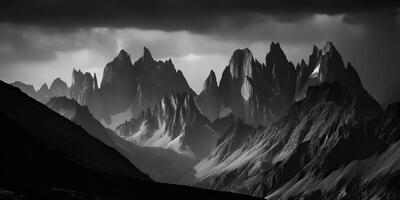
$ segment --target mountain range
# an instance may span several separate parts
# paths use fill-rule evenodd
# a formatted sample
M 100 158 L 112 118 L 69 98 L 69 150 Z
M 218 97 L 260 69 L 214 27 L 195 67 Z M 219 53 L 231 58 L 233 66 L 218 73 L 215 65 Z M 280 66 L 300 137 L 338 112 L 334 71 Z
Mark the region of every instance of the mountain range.
M 99 88 L 96 75 L 73 69 L 70 88 L 60 79 L 56 79 L 48 89 L 45 84 L 38 92 L 31 86 L 18 81 L 11 84 L 41 103 L 45 103 L 48 107 L 35 102 L 35 108 L 14 106 L 15 109 L 7 111 L 6 104 L 2 104 L 8 117 L 27 110 L 37 114 L 49 108 L 66 118 L 69 124 L 78 124 L 91 137 L 95 138 L 123 159 L 128 159 L 136 174 L 144 172 L 150 175 L 139 176 L 161 182 L 190 185 L 196 187 L 244 194 L 267 199 L 399 199 L 400 195 L 396 188 L 400 187 L 399 175 L 400 163 L 400 103 L 393 103 L 385 110 L 364 88 L 356 70 L 350 63 L 346 65 L 333 43 L 327 42 L 321 49 L 315 46 L 308 60 L 295 64 L 288 60 L 279 43 L 272 42 L 263 62 L 256 60 L 249 49 L 239 49 L 234 51 L 218 82 L 214 70 L 210 72 L 199 95 L 191 89 L 181 71 L 175 69 L 171 59 L 164 61 L 155 61 L 149 50 L 144 48 L 142 56 L 132 64 L 131 57 L 123 50 L 105 66 L 103 76 Z M 35 120 L 19 114 L 11 119 L 25 120 L 20 125 L 35 126 L 39 132 L 41 126 L 34 124 Z M 82 151 L 97 151 L 85 146 Z M 41 123 L 53 120 L 44 118 Z M 68 148 L 57 151 L 69 152 Z M 11 87 L 3 84 L 5 89 Z M 11 98 L 5 94 L 3 98 Z M 90 165 L 91 169 L 98 167 Z

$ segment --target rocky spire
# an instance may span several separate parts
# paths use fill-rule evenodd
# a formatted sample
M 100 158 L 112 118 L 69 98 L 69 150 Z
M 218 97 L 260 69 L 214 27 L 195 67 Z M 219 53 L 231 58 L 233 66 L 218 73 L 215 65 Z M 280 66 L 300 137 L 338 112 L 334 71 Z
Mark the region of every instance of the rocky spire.
M 78 71 L 74 68 L 73 70 L 71 82 L 71 87 L 69 91 L 69 98 L 71 98 L 77 100 L 78 100 L 79 96 L 80 93 L 83 85 L 84 79 L 84 74 L 79 69 Z
M 125 61 L 129 60 L 130 62 L 130 55 L 123 49 L 121 49 L 118 55 L 114 60 Z
M 47 83 L 44 83 L 40 88 L 38 91 L 38 92 L 41 91 L 48 91 L 48 88 Z
M 211 90 L 216 89 L 218 88 L 215 72 L 212 70 L 211 70 L 209 75 L 204 83 L 203 87 L 203 91 Z
M 143 50 L 143 58 L 146 60 L 153 60 L 153 58 L 148 48 L 144 47 Z
M 93 80 L 94 87 L 92 87 L 96 90 L 94 91 L 98 91 L 99 90 L 98 85 L 98 83 L 96 73 L 94 73 L 94 79 L 93 77 L 94 81 Z

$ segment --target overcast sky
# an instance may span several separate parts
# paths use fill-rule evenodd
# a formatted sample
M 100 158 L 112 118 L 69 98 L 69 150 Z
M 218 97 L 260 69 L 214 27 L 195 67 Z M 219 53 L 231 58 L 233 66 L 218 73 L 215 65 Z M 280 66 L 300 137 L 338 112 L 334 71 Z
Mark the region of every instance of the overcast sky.
M 321 47 L 326 41 L 332 41 L 344 58 L 345 62 L 351 62 L 358 72 L 367 90 L 378 100 L 383 103 L 400 99 L 400 61 L 399 56 L 400 36 L 400 9 L 398 1 L 326 0 L 322 1 L 308 0 L 299 2 L 271 0 L 205 0 L 201 1 L 175 0 L 164 1 L 158 0 L 114 1 L 98 0 L 81 1 L 68 0 L 6 0 L 0 2 L 0 79 L 9 82 L 20 80 L 34 85 L 37 90 L 43 82 L 50 83 L 55 77 L 60 77 L 69 84 L 73 68 L 78 68 L 84 71 L 94 72 L 101 77 L 104 66 L 115 57 L 120 48 L 130 52 L 133 62 L 141 56 L 144 46 L 149 48 L 154 58 L 163 60 L 171 57 L 176 67 L 182 70 L 192 88 L 197 92 L 201 90 L 203 82 L 211 69 L 215 70 L 219 78 L 233 51 L 238 48 L 250 48 L 257 59 L 264 63 L 271 41 L 279 42 L 290 60 L 296 63 L 303 59 L 307 62 L 314 44 Z

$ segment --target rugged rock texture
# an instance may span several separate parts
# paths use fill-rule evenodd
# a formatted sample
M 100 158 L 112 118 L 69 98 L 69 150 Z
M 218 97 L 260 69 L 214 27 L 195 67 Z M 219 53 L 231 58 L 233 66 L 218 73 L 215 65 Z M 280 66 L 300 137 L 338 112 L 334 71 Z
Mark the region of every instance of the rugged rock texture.
M 121 50 L 116 58 L 115 58 L 105 66 L 101 83 L 100 91 L 101 111 L 93 111 L 93 113 L 101 113 L 100 119 L 104 119 L 108 122 L 110 114 L 116 114 L 124 111 L 128 109 L 134 97 L 137 84 L 137 80 L 135 79 L 133 66 L 131 62 L 131 59 L 127 52 L 123 50 Z
M 298 64 L 295 93 L 293 87 L 285 86 L 274 78 L 281 91 L 290 91 L 285 94 L 295 94 L 298 101 L 289 105 L 285 116 L 264 127 L 254 128 L 250 126 L 240 131 L 233 128 L 228 129 L 210 155 L 196 166 L 196 176 L 199 180 L 196 186 L 248 194 L 269 199 L 397 199 L 400 195 L 393 188 L 399 185 L 398 177 L 400 165 L 398 158 L 397 148 L 400 137 L 399 105 L 395 104 L 390 106 L 385 113 L 380 105 L 365 91 L 357 74 L 353 67 L 349 64 L 346 68 L 341 57 L 332 44 L 328 43 L 321 51 L 315 46 L 308 65 L 303 61 Z M 274 96 L 281 101 L 285 100 Z M 281 74 L 291 74 L 286 72 Z
M 159 103 L 162 97 L 166 94 L 174 92 L 181 93 L 186 92 L 195 95 L 193 91 L 189 86 L 181 71 L 180 70 L 176 70 L 171 60 L 170 59 L 164 62 L 160 61 L 155 61 L 152 57 L 149 50 L 146 48 L 144 48 L 144 54 L 139 60 L 135 62 L 134 67 L 134 75 L 138 82 L 135 92 L 134 100 L 131 107 L 135 117 L 142 111 L 148 108 L 152 108 Z
M 286 110 L 289 104 L 293 102 L 295 93 L 296 75 L 294 65 L 288 61 L 281 48 L 279 43 L 271 43 L 270 50 L 266 57 L 266 64 L 262 64 L 253 58 L 252 54 L 249 49 L 236 50 L 231 57 L 229 64 L 223 72 L 219 85 L 218 92 L 210 92 L 204 91 L 199 95 L 198 104 L 203 113 L 213 120 L 217 118 L 227 116 L 226 111 L 231 112 L 237 117 L 243 119 L 246 123 L 254 125 L 265 125 L 280 117 Z M 213 114 L 206 114 L 212 110 Z M 215 114 L 216 110 L 219 113 Z
M 321 50 L 315 46 L 307 64 L 303 59 L 296 67 L 287 59 L 278 43 L 272 43 L 264 65 L 256 60 L 248 49 L 236 50 L 224 71 L 218 86 L 213 70 L 205 82 L 203 90 L 197 98 L 180 71 L 176 71 L 171 61 L 155 61 L 148 49 L 144 49 L 143 56 L 132 65 L 129 55 L 123 50 L 105 69 L 101 88 L 97 88 L 96 78 L 75 70 L 69 96 L 77 100 L 80 105 L 87 105 L 84 113 L 91 113 L 109 127 L 116 127 L 117 135 L 102 127 L 112 139 L 114 147 L 157 180 L 172 183 L 191 183 L 194 174 L 198 181 L 195 185 L 201 187 L 247 194 L 269 199 L 399 199 L 399 174 L 400 104 L 392 104 L 385 112 L 362 86 L 359 76 L 350 63 L 346 65 L 332 43 L 328 42 Z M 76 103 L 65 103 L 67 99 L 59 98 L 47 104 L 72 120 L 81 106 Z M 45 99 L 58 92 L 51 88 L 66 88 L 57 81 L 57 87 L 42 86 Z M 24 91 L 33 95 L 31 87 L 16 83 Z M 85 120 L 81 122 L 74 120 L 90 132 Z M 193 164 L 201 159 L 199 163 L 192 170 Z M 64 105 L 73 105 L 73 115 L 69 106 Z M 151 159 L 143 154 L 154 155 Z M 171 172 L 173 176 L 164 176 Z M 153 168 L 148 166 L 162 166 Z
M 149 50 L 144 48 L 143 56 L 137 60 L 133 65 L 131 59 L 126 51 L 121 50 L 116 58 L 105 66 L 100 88 L 98 88 L 96 74 L 93 78 L 88 72 L 84 74 L 80 71 L 73 70 L 71 90 L 68 97 L 78 100 L 79 105 L 87 105 L 89 109 L 98 120 L 100 120 L 109 127 L 113 129 L 118 125 L 124 121 L 137 116 L 144 110 L 148 108 L 153 108 L 161 99 L 163 95 L 173 92 L 187 92 L 196 95 L 189 86 L 181 71 L 176 70 L 171 60 L 163 62 L 154 60 Z
M 325 84 L 311 88 L 304 99 L 294 104 L 290 107 L 288 115 L 275 122 L 266 128 L 262 128 L 249 135 L 245 143 L 238 148 L 232 150 L 224 145 L 218 145 L 210 156 L 196 167 L 197 175 L 200 179 L 198 186 L 249 194 L 262 197 L 287 199 L 294 196 L 309 197 L 305 189 L 315 189 L 321 179 L 328 178 L 337 180 L 339 185 L 332 185 L 325 194 L 347 187 L 346 183 L 355 184 L 351 180 L 334 173 L 356 160 L 368 159 L 381 153 L 390 145 L 397 141 L 399 121 L 389 112 L 384 115 L 380 106 L 370 97 L 362 93 L 353 98 L 351 92 L 337 83 Z M 303 187 L 303 178 L 307 178 L 308 185 Z M 391 124 L 386 131 L 382 131 L 385 124 Z M 390 138 L 387 143 L 387 133 L 392 133 Z M 383 120 L 373 116 L 386 116 Z M 331 194 L 338 198 L 339 193 Z M 346 184 L 342 185 L 343 180 Z
M 218 145 L 208 159 L 199 164 L 196 168 L 198 172 L 197 176 L 202 179 L 198 185 L 212 188 L 246 193 L 262 197 L 272 193 L 296 177 L 303 177 L 305 173 L 317 177 L 324 177 L 343 166 L 354 160 L 366 158 L 381 151 L 383 143 L 376 134 L 381 132 L 365 133 L 366 128 L 362 125 L 368 112 L 359 112 L 359 110 L 366 110 L 380 108 L 376 102 L 370 101 L 370 105 L 359 105 L 357 98 L 349 98 L 350 94 L 345 92 L 339 84 L 326 84 L 312 88 L 305 99 L 292 105 L 287 115 L 269 126 L 256 131 L 252 134 L 248 134 L 246 142 L 233 150 L 225 145 Z M 382 113 L 381 109 L 375 111 L 378 116 Z M 374 118 L 369 115 L 369 119 Z
M 151 108 L 144 111 L 136 118 L 134 118 L 119 126 L 116 129 L 118 134 L 128 140 L 144 146 L 160 147 L 170 149 L 182 154 L 193 156 L 196 158 L 202 158 L 208 155 L 213 147 L 214 147 L 219 136 L 210 126 L 210 121 L 200 113 L 191 94 L 187 93 L 181 94 L 171 94 L 163 97 L 160 103 L 156 105 L 152 112 Z
M 71 87 L 69 91 L 69 98 L 74 99 L 80 104 L 83 105 L 91 105 L 99 100 L 97 100 L 99 94 L 99 90 L 97 80 L 96 74 L 94 72 L 94 76 L 87 72 L 84 74 L 80 70 L 78 71 L 77 72 L 74 68 L 72 75 Z
M 296 99 L 298 100 L 303 99 L 305 95 L 308 87 L 312 85 L 317 85 L 326 82 L 332 83 L 333 82 L 337 82 L 350 91 L 354 95 L 356 95 L 362 87 L 360 79 L 357 73 L 350 63 L 346 67 L 343 61 L 341 56 L 331 42 L 328 42 L 322 49 L 318 49 L 315 45 L 313 51 L 309 58 L 309 63 L 310 64 L 306 65 L 303 60 L 296 70 L 297 72 L 297 76 Z
M 268 93 L 261 92 L 262 88 L 258 83 L 255 78 L 259 73 L 259 72 L 266 68 L 253 58 L 252 54 L 249 49 L 244 49 L 242 50 L 236 50 L 233 54 L 228 66 L 225 69 L 221 78 L 219 89 L 221 101 L 223 102 L 224 107 L 228 107 L 234 115 L 243 119 L 248 123 L 253 124 L 264 124 L 269 116 L 268 113 L 268 105 L 264 104 L 269 102 L 265 98 Z

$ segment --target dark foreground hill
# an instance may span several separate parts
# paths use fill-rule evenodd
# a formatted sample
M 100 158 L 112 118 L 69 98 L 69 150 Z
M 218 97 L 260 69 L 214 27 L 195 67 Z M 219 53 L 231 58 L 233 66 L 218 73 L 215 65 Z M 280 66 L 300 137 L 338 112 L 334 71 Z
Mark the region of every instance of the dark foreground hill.
M 173 185 L 155 183 L 145 174 L 141 172 L 115 150 L 89 135 L 84 129 L 65 118 L 23 93 L 18 89 L 0 81 L 0 119 L 1 123 L 0 156 L 0 199 L 146 199 L 173 198 L 178 199 L 201 198 L 250 199 L 250 197 L 226 193 Z

